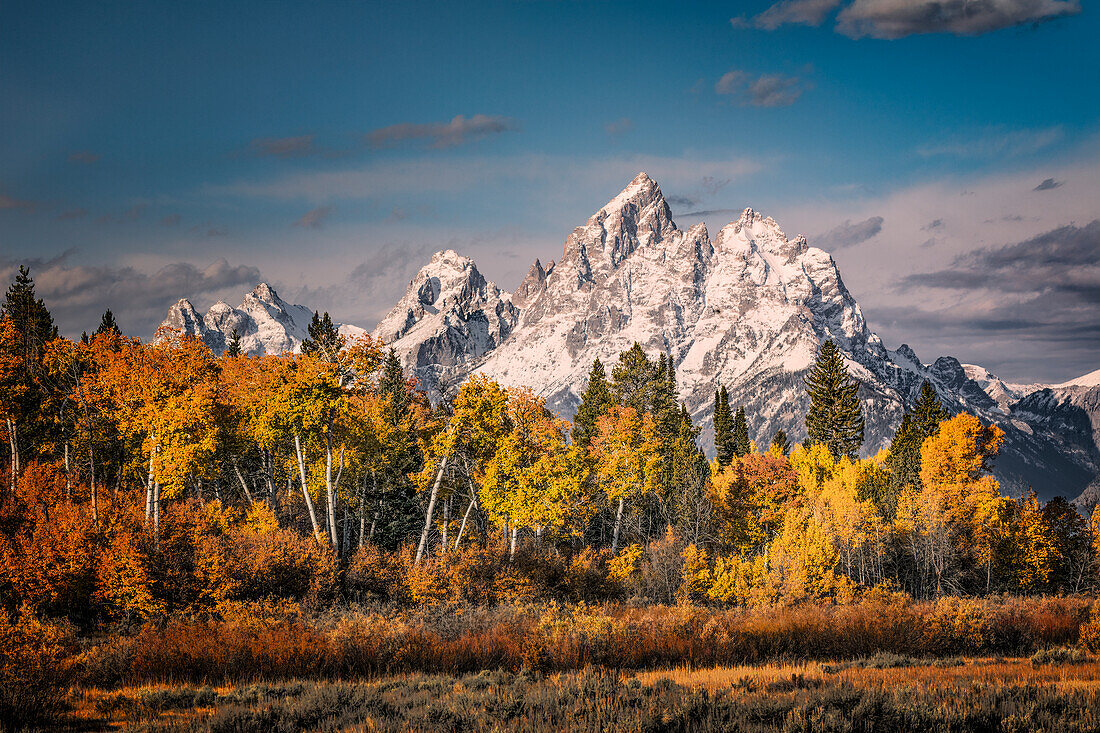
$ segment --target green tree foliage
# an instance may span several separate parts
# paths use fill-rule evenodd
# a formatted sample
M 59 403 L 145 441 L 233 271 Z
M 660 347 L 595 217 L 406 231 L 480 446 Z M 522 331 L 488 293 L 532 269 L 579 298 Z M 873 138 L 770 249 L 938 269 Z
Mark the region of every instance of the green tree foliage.
M 843 456 L 855 457 L 863 443 L 865 422 L 857 394 L 859 383 L 850 377 L 839 350 L 831 339 L 823 344 L 812 369 L 805 382 L 811 404 L 805 419 L 809 440 L 825 444 L 836 458 Z
M 778 455 L 789 455 L 792 447 L 787 435 L 784 430 L 781 429 L 776 431 L 769 446 L 769 452 Z
M 112 333 L 116 335 L 121 335 L 122 333 L 115 320 L 112 310 L 108 308 L 102 315 L 100 324 L 93 335 L 99 335 L 108 333 Z
M 904 487 L 911 486 L 920 489 L 921 447 L 926 439 L 938 433 L 940 423 L 948 418 L 949 414 L 940 401 L 934 389 L 929 382 L 925 380 L 913 410 L 905 413 L 891 443 L 887 467 L 891 474 L 890 489 L 896 500 L 896 496 Z
M 725 386 L 720 386 L 715 395 L 713 423 L 714 427 L 714 440 L 718 463 L 720 467 L 728 466 L 736 454 L 733 432 L 733 417 L 727 393 Z
M 327 311 L 321 317 L 316 311 L 308 328 L 308 338 L 302 342 L 301 349 L 303 354 L 315 356 L 330 363 L 337 363 L 340 350 L 344 347 L 346 339 L 339 334 Z
M 611 392 L 617 404 L 634 409 L 639 414 L 650 411 L 656 374 L 655 366 L 648 358 L 639 344 L 635 342 L 631 348 L 621 354 L 617 363 L 612 370 Z
M 749 437 L 746 417 L 745 412 L 743 407 L 739 407 L 735 416 L 733 433 L 734 453 L 739 457 L 743 456 L 749 453 L 751 449 L 751 442 Z
M 230 339 L 225 349 L 224 354 L 229 357 L 233 357 L 240 356 L 242 352 L 240 340 L 240 335 L 237 329 L 235 327 L 232 331 Z
M 608 382 L 604 366 L 597 357 L 589 372 L 588 381 L 573 423 L 572 440 L 574 444 L 587 448 L 595 434 L 596 425 L 600 417 L 608 411 L 615 401 Z

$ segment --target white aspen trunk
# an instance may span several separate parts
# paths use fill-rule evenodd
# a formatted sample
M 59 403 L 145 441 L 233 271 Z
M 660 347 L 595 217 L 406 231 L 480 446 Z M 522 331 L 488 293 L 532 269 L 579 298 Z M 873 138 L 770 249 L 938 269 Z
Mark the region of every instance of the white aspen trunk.
M 93 524 L 97 527 L 99 526 L 98 515 L 98 494 L 95 473 L 95 465 L 93 447 L 90 440 L 88 448 L 90 466 L 89 466 L 91 501 L 93 520 Z
M 457 551 L 465 530 L 469 516 L 476 504 L 477 500 L 476 495 L 473 495 L 464 515 L 455 541 L 454 548 Z
M 253 498 L 245 480 L 239 468 L 236 456 L 231 456 L 231 463 L 243 490 L 247 500 L 250 505 L 254 503 Z
M 511 560 L 515 553 L 518 537 L 518 527 L 513 527 L 511 535 L 509 556 Z
M 451 497 L 449 497 L 444 501 L 443 510 L 444 515 L 443 520 L 443 525 L 441 533 L 441 537 L 440 550 L 441 554 L 445 554 L 449 546 L 448 533 L 450 518 Z
M 441 463 L 431 490 L 424 526 L 413 565 L 417 565 L 425 552 L 431 527 L 431 522 L 438 493 L 448 461 L 448 456 L 444 456 Z
M 301 482 L 301 486 L 311 521 L 312 526 L 316 540 L 323 545 L 322 535 L 316 514 L 313 502 L 308 490 L 303 453 L 301 447 L 299 434 L 295 432 L 294 437 L 295 447 Z
M 337 537 L 333 480 L 333 455 L 331 435 L 332 421 L 330 417 L 328 428 L 326 432 L 326 484 L 327 518 L 328 529 L 333 551 L 339 553 L 340 548 Z
M 154 434 L 153 439 L 154 446 L 150 449 L 149 469 L 148 471 L 147 482 L 146 511 L 146 525 L 151 520 L 153 508 L 154 465 L 156 450 L 156 437 Z
M 12 496 L 14 496 L 17 486 L 17 480 L 19 472 L 19 454 L 15 426 L 14 422 L 10 417 L 6 419 L 9 446 L 11 455 L 10 474 L 10 487 Z
M 621 526 L 624 511 L 625 499 L 621 497 L 618 507 L 613 532 L 613 536 L 611 550 L 612 555 L 615 555 L 617 552 Z
M 159 482 L 154 482 L 153 513 L 154 534 L 156 547 L 159 549 L 159 526 L 160 504 L 160 491 L 161 487 Z
M 64 443 L 64 460 L 66 489 L 66 496 L 67 500 L 71 500 L 71 479 L 70 468 L 69 445 L 68 439 L 66 439 Z
M 358 546 L 361 550 L 365 545 L 366 513 L 366 508 L 365 504 L 366 496 L 366 477 L 364 476 L 360 489 L 359 506 L 359 525 Z M 372 476 L 375 474 L 372 470 Z

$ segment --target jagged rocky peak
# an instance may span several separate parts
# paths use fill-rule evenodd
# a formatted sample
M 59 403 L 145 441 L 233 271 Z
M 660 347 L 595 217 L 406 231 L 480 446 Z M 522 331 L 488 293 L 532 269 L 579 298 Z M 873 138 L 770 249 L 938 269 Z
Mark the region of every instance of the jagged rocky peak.
M 535 300 L 544 289 L 548 273 L 553 267 L 552 261 L 549 268 L 544 268 L 540 260 L 536 258 L 528 273 L 512 295 L 512 303 L 518 308 L 522 309 Z
M 273 304 L 280 303 L 281 300 L 274 289 L 267 282 L 261 282 L 245 297 L 249 296 L 266 303 Z
M 202 337 L 205 330 L 203 320 L 189 299 L 183 298 L 169 308 L 167 316 L 158 329 L 166 327 L 177 331 L 182 335 L 192 335 Z
M 410 282 L 404 295 L 375 328 L 372 335 L 395 349 L 406 365 L 414 371 L 422 386 L 431 396 L 438 397 L 450 389 L 470 369 L 469 365 L 491 351 L 510 335 L 518 320 L 519 310 L 509 294 L 484 277 L 471 259 L 451 250 L 442 250 L 434 254 L 428 264 L 419 270 Z

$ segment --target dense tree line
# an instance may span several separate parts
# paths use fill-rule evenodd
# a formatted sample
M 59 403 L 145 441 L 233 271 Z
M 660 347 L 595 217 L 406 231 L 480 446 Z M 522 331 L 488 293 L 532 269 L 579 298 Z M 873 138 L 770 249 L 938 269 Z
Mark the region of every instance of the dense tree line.
M 322 603 L 365 593 L 422 602 L 443 579 L 435 570 L 456 558 L 485 557 L 479 583 L 491 575 L 502 595 L 526 593 L 513 568 L 533 555 L 564 571 L 553 586 L 585 599 L 636 594 L 642 598 L 755 605 L 853 597 L 872 588 L 905 591 L 919 598 L 950 594 L 1086 592 L 1096 589 L 1100 514 L 1087 521 L 1063 500 L 1006 499 L 989 472 L 1003 433 L 966 414 L 950 417 L 928 383 L 898 429 L 889 450 L 860 460 L 864 423 L 858 388 L 835 345 L 826 341 L 808 377 L 807 441 L 793 447 L 784 432 L 751 440 L 751 417 L 718 385 L 713 414 L 714 461 L 699 448 L 700 433 L 681 401 L 668 355 L 650 356 L 636 343 L 610 367 L 594 361 L 573 424 L 553 414 L 538 395 L 474 375 L 444 404 L 430 405 L 392 351 L 366 336 L 347 341 L 326 314 L 315 316 L 300 355 L 245 356 L 236 335 L 219 358 L 197 339 L 165 331 L 149 344 L 123 335 L 110 310 L 95 333 L 74 341 L 61 338 L 27 271 L 21 269 L 0 310 L 0 405 L 8 446 L 0 505 L 0 601 L 82 620 L 139 618 L 234 600 L 288 597 Z

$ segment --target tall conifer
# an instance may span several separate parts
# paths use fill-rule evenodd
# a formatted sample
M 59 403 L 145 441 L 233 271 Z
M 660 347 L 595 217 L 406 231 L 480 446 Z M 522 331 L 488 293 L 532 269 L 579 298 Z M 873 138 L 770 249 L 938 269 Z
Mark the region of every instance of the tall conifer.
M 735 452 L 733 433 L 733 419 L 726 388 L 721 385 L 715 395 L 715 402 L 713 419 L 714 429 L 714 442 L 719 466 L 726 466 L 731 463 Z
M 751 451 L 751 443 L 748 433 L 747 422 L 745 412 L 743 407 L 739 407 L 734 419 L 733 438 L 733 445 L 735 454 L 739 457 L 746 455 Z
M 574 444 L 586 446 L 590 443 L 596 431 L 596 424 L 598 420 L 615 402 L 608 383 L 605 368 L 597 357 L 590 370 L 586 388 L 582 396 L 580 405 L 574 418 L 573 439 Z
M 805 419 L 809 439 L 827 446 L 835 457 L 847 456 L 855 458 L 863 442 L 865 423 L 857 393 L 859 383 L 850 377 L 839 350 L 830 339 L 823 344 L 812 369 L 805 382 L 811 404 Z

